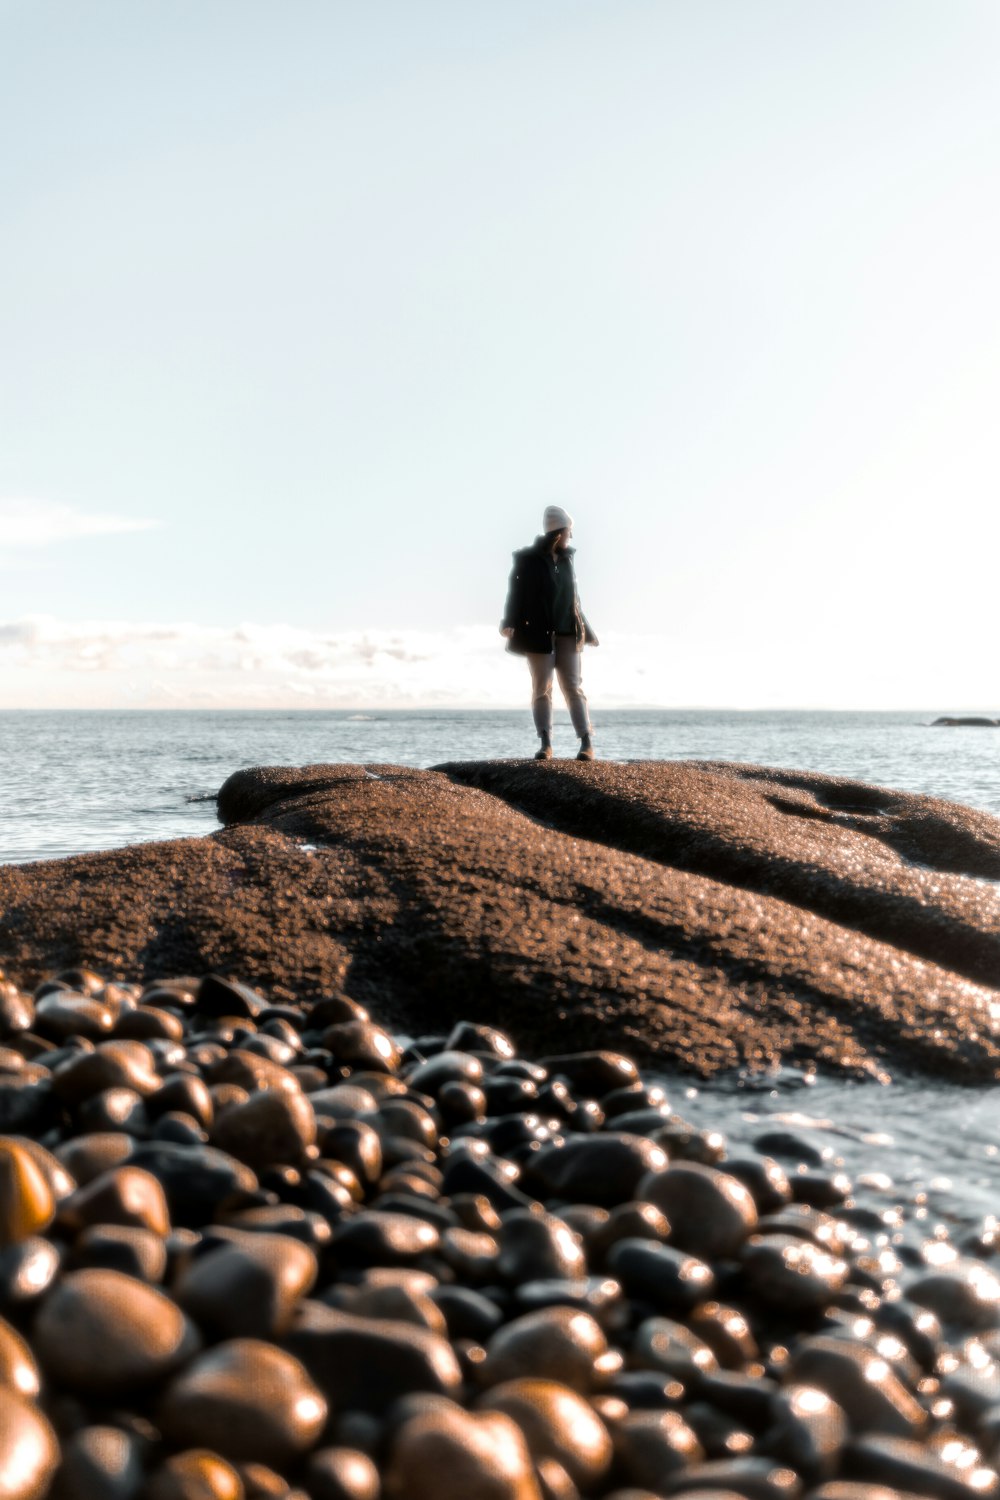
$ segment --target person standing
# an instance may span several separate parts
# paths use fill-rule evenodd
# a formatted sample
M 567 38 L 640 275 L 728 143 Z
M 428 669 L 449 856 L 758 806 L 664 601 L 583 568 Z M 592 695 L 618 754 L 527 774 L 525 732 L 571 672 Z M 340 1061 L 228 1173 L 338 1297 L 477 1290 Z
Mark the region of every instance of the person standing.
M 594 760 L 591 723 L 582 682 L 582 652 L 585 644 L 599 645 L 596 636 L 582 612 L 576 584 L 573 548 L 569 547 L 574 519 L 561 507 L 549 506 L 543 514 L 543 531 L 533 545 L 515 552 L 500 632 L 507 640 L 507 651 L 527 657 L 531 677 L 533 721 L 541 743 L 535 759 L 552 759 L 553 679 L 556 675 L 580 744 L 576 760 Z

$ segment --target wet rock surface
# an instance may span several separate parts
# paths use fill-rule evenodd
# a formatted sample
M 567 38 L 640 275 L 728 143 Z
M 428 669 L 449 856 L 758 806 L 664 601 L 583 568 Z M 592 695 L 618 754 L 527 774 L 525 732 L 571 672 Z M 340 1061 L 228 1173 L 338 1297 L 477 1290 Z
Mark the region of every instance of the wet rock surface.
M 199 997 L 202 1011 L 237 1027 L 257 1020 L 269 1002 L 324 1005 L 323 1044 L 345 1068 L 391 1077 L 398 1061 L 384 1027 L 446 1032 L 458 1021 L 503 1029 L 538 1057 L 564 1053 L 568 1023 L 578 1048 L 608 1049 L 703 1076 L 803 1059 L 852 1076 L 906 1070 L 965 1081 L 993 1080 L 1000 1066 L 995 1020 L 1000 946 L 1000 821 L 957 805 L 815 774 L 699 762 L 615 764 L 458 763 L 433 771 L 357 765 L 249 769 L 230 777 L 219 796 L 222 833 L 36 865 L 0 867 L 0 962 L 21 988 L 32 988 L 50 968 L 90 963 L 124 979 L 164 980 L 136 1008 L 79 982 L 36 997 L 25 1012 L 5 999 L 12 1025 L 60 1053 L 74 1036 L 91 1043 L 86 1057 L 65 1056 L 43 1092 L 32 1087 L 37 1055 L 0 1072 L 0 1130 L 41 1134 L 68 1104 L 93 1133 L 170 1114 L 163 1138 L 180 1143 L 200 1127 L 226 1152 L 237 1138 L 259 1140 L 252 1166 L 264 1170 L 274 1113 L 291 1143 L 310 1148 L 310 1120 L 285 1102 L 221 1095 L 212 1121 L 176 1080 L 160 1099 L 149 1062 L 176 1044 L 176 1025 L 193 998 L 184 976 L 216 973 Z M 490 1078 L 487 1098 L 474 1075 L 451 1075 L 445 1109 L 449 1126 L 540 1091 L 531 1077 Z M 259 1053 L 281 1067 L 287 1042 L 276 1032 Z
M 532 1059 L 496 1028 L 468 1021 L 412 1040 L 356 1013 L 345 995 L 276 1004 L 243 980 L 160 975 L 147 983 L 69 971 L 9 998 L 0 1048 L 34 1067 L 25 1088 L 48 1096 L 56 1074 L 74 1083 L 52 1093 L 38 1134 L 0 1134 L 0 1496 L 21 1500 L 445 1500 L 662 1500 L 684 1494 L 762 1500 L 968 1500 L 1000 1494 L 1000 1242 L 995 1215 L 954 1227 L 928 1214 L 925 1196 L 876 1168 L 852 1179 L 833 1152 L 796 1128 L 760 1130 L 737 1146 L 674 1109 L 669 1083 L 652 1080 L 628 1054 L 591 1048 Z M 45 1039 L 31 1029 L 33 1007 L 64 987 L 114 1017 L 110 1038 L 94 1037 L 83 1009 L 80 1030 Z M 165 1091 L 171 1108 L 107 1112 L 92 1131 L 93 1101 L 118 1088 L 124 1067 L 143 1106 Z M 170 1019 L 143 1042 L 117 1034 L 120 1019 L 156 1009 Z

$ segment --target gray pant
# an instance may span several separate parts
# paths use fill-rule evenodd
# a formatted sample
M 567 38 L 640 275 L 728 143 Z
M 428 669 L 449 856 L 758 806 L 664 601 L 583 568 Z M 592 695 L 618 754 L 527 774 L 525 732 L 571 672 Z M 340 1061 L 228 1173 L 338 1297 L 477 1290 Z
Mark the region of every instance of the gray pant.
M 575 636 L 555 635 L 555 651 L 543 654 L 527 653 L 532 683 L 532 710 L 535 727 L 539 735 L 551 736 L 553 720 L 553 675 L 558 676 L 560 689 L 568 707 L 576 734 L 581 738 L 591 733 L 587 702 L 582 686 L 582 649 L 578 651 Z

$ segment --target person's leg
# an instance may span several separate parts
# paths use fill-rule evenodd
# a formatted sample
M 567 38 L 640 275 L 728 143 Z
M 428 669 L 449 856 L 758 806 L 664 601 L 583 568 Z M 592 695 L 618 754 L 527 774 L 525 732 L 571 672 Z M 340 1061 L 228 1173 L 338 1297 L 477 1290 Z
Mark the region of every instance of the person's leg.
M 582 651 L 578 650 L 575 639 L 569 636 L 556 636 L 556 669 L 561 690 L 569 711 L 575 732 L 582 742 L 578 758 L 593 759 L 592 732 L 587 701 L 582 684 Z
M 551 741 L 553 718 L 553 704 L 552 699 L 555 653 L 529 653 L 527 657 L 532 683 L 532 712 L 535 727 L 542 745 L 535 758 L 546 759 L 552 757 Z

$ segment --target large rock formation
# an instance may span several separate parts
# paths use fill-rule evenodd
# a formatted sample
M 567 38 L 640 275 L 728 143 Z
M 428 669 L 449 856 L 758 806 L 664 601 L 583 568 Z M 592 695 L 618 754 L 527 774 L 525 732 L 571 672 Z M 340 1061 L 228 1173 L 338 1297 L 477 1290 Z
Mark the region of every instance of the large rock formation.
M 1000 1075 L 1000 949 L 1000 820 L 955 805 L 817 775 L 699 762 L 615 764 L 491 762 L 453 765 L 434 771 L 349 765 L 254 769 L 234 774 L 219 792 L 220 833 L 22 867 L 0 867 L 0 963 L 24 985 L 57 967 L 80 962 L 131 978 L 219 970 L 251 979 L 282 999 L 345 990 L 390 1024 L 424 1033 L 469 1015 L 503 1026 L 531 1049 L 612 1045 L 700 1074 L 809 1058 L 857 1074 L 904 1068 L 972 1082 Z

